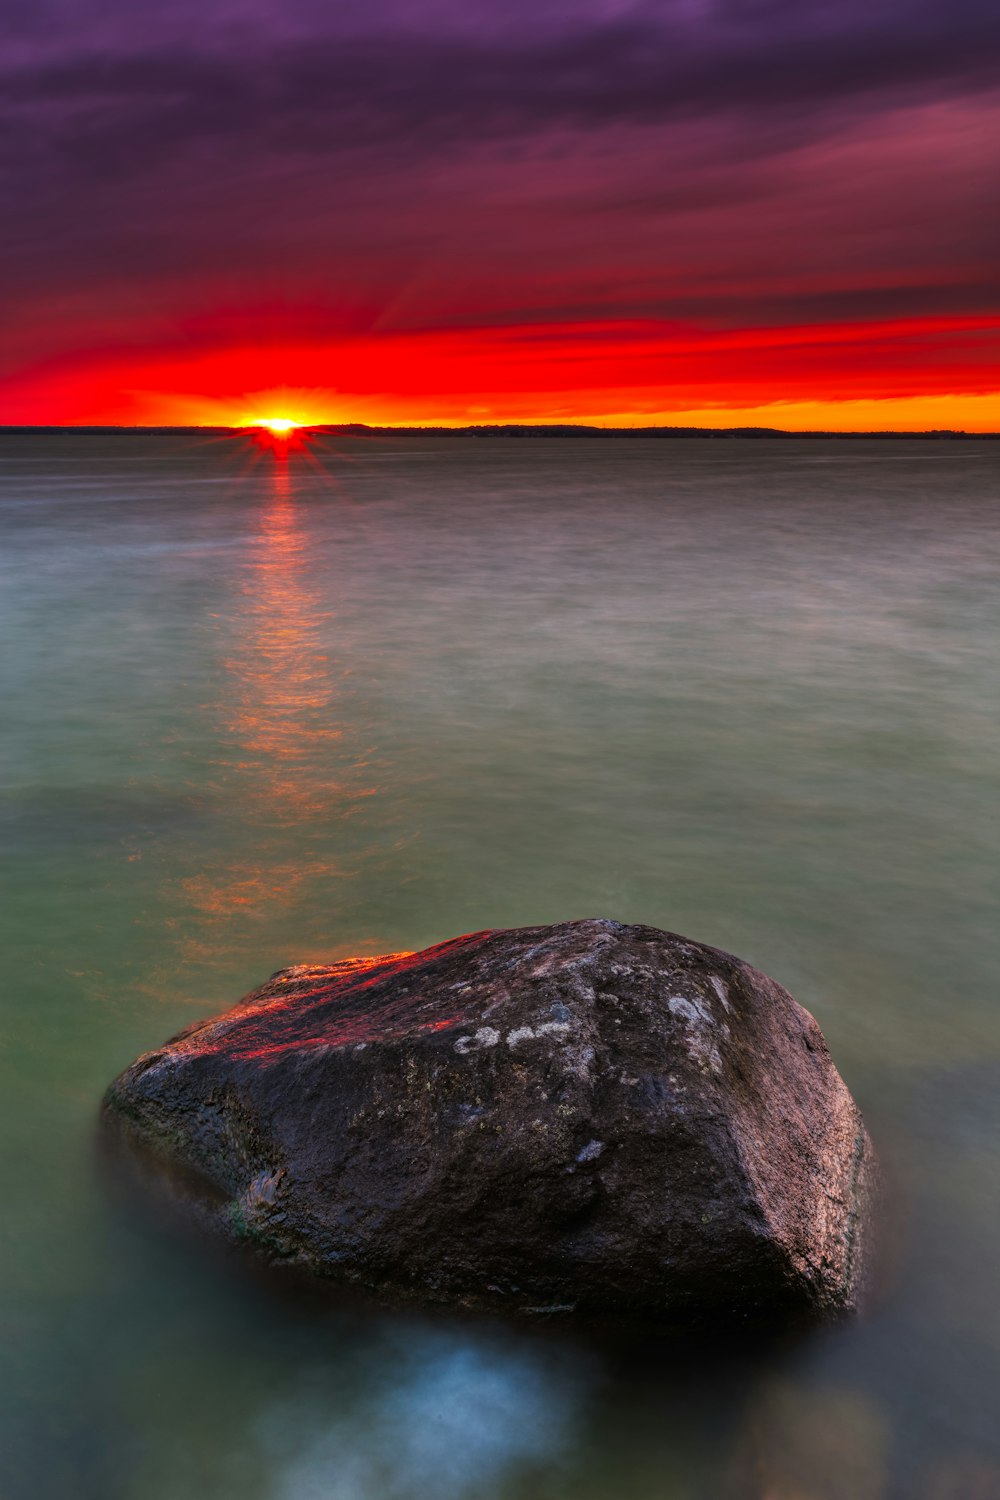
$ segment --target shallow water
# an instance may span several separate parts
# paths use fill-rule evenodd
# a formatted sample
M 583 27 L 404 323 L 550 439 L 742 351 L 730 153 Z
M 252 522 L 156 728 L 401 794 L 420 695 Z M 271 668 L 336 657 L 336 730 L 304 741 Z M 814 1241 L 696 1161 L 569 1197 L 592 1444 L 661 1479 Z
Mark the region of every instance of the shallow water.
M 1000 1495 L 997 1163 L 1000 1159 L 1000 940 L 999 445 L 904 442 L 523 441 L 497 438 L 326 439 L 285 458 L 242 439 L 76 435 L 0 439 L 5 984 L 0 1013 L 3 1212 L 0 1224 L 0 1493 L 4 1500 L 259 1500 L 619 1500 L 979 1500 Z M 497 1326 L 303 1306 L 271 1293 L 107 1196 L 94 1172 L 94 1116 L 102 1088 L 133 1056 L 292 962 L 424 946 L 466 930 L 587 916 L 655 923 L 736 952 L 772 974 L 813 1010 L 869 1122 L 892 1184 L 892 1265 L 881 1303 L 865 1322 L 755 1357 L 660 1347 L 614 1350 Z

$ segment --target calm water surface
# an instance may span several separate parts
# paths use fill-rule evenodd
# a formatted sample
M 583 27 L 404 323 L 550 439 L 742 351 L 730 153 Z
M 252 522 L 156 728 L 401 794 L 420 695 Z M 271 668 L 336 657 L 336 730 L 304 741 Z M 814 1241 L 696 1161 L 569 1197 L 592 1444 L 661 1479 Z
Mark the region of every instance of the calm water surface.
M 1000 1055 L 998 877 L 1000 873 L 1000 445 L 890 442 L 602 442 L 448 438 L 330 439 L 285 459 L 240 439 L 76 435 L 1 440 L 4 961 L 0 1033 L 3 1192 L 0 1232 L 0 1496 L 12 1500 L 792 1500 L 992 1500 L 998 1496 Z M 468 930 L 586 916 L 655 923 L 736 952 L 773 974 L 816 1013 L 883 1156 L 893 1190 L 891 1275 L 880 1307 L 865 1323 L 741 1360 L 709 1350 L 615 1350 L 493 1326 L 289 1304 L 109 1197 L 94 1170 L 94 1111 L 106 1082 L 134 1056 L 290 963 L 423 946 Z

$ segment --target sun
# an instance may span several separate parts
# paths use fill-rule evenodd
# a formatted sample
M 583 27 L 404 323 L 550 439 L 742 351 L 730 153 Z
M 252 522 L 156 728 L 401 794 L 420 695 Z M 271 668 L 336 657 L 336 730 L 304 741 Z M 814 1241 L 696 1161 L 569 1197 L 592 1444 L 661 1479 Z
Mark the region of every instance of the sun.
M 298 428 L 300 424 L 290 418 L 278 416 L 261 418 L 258 424 L 254 424 L 265 428 L 277 436 L 286 436 Z

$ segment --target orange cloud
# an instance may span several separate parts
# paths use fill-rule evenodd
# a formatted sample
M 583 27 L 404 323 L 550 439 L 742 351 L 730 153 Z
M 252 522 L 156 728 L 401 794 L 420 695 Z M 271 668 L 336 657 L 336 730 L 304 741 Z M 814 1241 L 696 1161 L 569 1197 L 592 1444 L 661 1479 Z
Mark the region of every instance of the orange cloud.
M 359 421 L 380 424 L 583 421 L 613 424 L 773 425 L 793 428 L 956 427 L 985 431 L 1000 427 L 1000 319 L 969 316 L 715 330 L 650 320 L 610 323 L 550 324 L 367 334 L 286 345 L 220 344 L 213 338 L 157 347 L 105 349 L 40 366 L 3 390 L 4 420 L 17 423 L 246 425 L 265 415 L 282 415 L 302 424 Z

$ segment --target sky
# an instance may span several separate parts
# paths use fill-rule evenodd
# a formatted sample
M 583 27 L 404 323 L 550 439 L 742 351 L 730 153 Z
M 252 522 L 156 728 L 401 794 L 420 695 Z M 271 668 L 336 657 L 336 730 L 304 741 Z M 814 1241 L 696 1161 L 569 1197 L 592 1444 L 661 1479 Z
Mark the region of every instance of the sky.
M 0 195 L 9 208 L 0 242 L 0 423 L 243 423 L 278 414 L 304 421 L 455 424 L 515 421 L 859 428 L 1000 430 L 1000 9 L 993 0 L 495 0 L 231 0 L 172 0 L 156 7 L 127 0 L 5 0 L 0 28 Z

